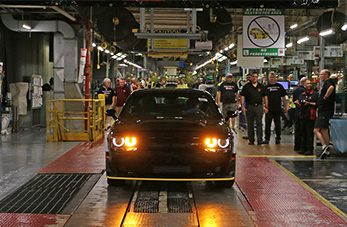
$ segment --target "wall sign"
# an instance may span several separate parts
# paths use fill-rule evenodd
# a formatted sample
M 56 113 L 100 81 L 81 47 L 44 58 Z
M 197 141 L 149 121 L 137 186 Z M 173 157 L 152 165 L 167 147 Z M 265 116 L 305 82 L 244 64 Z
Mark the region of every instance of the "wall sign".
M 243 10 L 243 56 L 285 56 L 285 42 L 284 9 L 274 9 L 248 8 Z

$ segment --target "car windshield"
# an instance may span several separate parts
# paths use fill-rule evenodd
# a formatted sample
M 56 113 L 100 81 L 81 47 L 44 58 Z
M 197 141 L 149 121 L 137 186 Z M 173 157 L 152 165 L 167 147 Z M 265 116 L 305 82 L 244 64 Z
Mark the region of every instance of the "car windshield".
M 164 94 L 155 94 L 137 95 L 130 98 L 129 99 L 123 109 L 120 118 L 140 118 L 163 119 L 185 119 L 189 118 L 200 119 L 213 119 L 220 118 L 221 116 L 216 105 L 213 100 L 209 95 L 205 94 L 186 95 L 171 93 Z

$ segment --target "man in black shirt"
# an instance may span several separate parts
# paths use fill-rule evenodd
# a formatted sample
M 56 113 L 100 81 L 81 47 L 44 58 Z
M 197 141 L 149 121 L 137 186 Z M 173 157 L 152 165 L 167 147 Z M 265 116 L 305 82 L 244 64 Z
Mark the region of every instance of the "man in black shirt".
M 313 90 L 313 86 L 311 80 L 306 80 L 305 85 L 306 91 L 302 93 L 299 97 L 295 102 L 296 106 L 300 108 L 301 130 L 301 146 L 299 154 L 309 155 L 313 155 L 313 150 L 314 148 L 313 143 L 314 133 L 313 133 L 316 117 L 316 103 L 318 98 L 318 94 Z
M 329 121 L 334 113 L 334 108 L 336 96 L 336 91 L 335 86 L 336 86 L 332 79 L 330 79 L 330 73 L 327 69 L 323 69 L 320 73 L 320 78 L 324 83 L 320 91 L 320 92 L 317 104 L 318 110 L 318 117 L 316 121 L 315 126 L 314 132 L 320 141 L 322 145 L 322 152 L 320 158 L 324 159 L 330 155 L 329 146 L 329 131 L 328 133 L 329 125 Z
M 300 109 L 297 107 L 295 108 L 294 121 L 295 125 L 294 126 L 294 150 L 296 151 L 300 151 L 301 143 L 301 131 L 300 133 L 301 126 L 299 114 L 300 113 Z M 305 87 L 304 86 L 305 82 L 307 79 L 304 75 L 300 75 L 299 78 L 299 86 L 293 91 L 292 98 L 293 103 L 297 100 L 302 93 L 306 91 Z
M 258 73 L 254 72 L 252 75 L 251 82 L 244 85 L 244 86 L 241 92 L 241 101 L 242 111 L 245 116 L 246 114 L 247 122 L 247 126 L 249 141 L 249 145 L 254 145 L 254 120 L 256 120 L 256 128 L 258 144 L 259 145 L 263 144 L 263 137 L 262 120 L 263 112 L 266 113 L 268 112 L 268 98 L 266 94 L 266 90 L 264 86 L 258 83 Z M 244 105 L 246 100 L 246 107 Z M 265 103 L 265 109 L 263 108 Z
M 232 74 L 228 72 L 226 79 L 226 81 L 221 84 L 218 88 L 217 97 L 217 101 L 218 107 L 221 107 L 221 102 L 222 104 L 222 111 L 223 115 L 226 120 L 228 125 L 230 125 L 230 117 L 236 110 L 237 112 L 239 98 L 238 87 L 236 83 L 232 81 Z M 232 128 L 236 133 L 235 128 L 235 117 L 232 117 Z
M 274 73 L 270 73 L 269 76 L 269 84 L 265 87 L 267 91 L 268 103 L 268 112 L 265 116 L 265 139 L 264 144 L 268 144 L 270 139 L 272 118 L 273 119 L 275 124 L 276 138 L 276 144 L 279 144 L 281 139 L 281 123 L 280 119 L 282 111 L 282 107 L 281 98 L 284 106 L 283 111 L 287 113 L 286 97 L 285 99 L 286 92 L 282 85 L 276 82 L 276 76 Z

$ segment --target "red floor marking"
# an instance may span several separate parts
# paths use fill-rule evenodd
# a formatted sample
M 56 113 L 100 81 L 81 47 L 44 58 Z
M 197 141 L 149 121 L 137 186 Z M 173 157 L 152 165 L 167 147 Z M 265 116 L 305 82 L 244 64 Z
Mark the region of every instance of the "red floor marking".
M 29 227 L 58 226 L 62 226 L 66 223 L 70 216 L 68 215 L 61 215 L 39 214 L 27 214 L 7 213 L 0 213 L 0 226 L 3 227 L 15 227 L 22 226 Z
M 105 168 L 105 154 L 104 139 L 100 139 L 100 140 L 94 143 L 88 142 L 81 143 L 73 148 L 69 151 L 54 161 L 43 168 L 36 173 L 97 173 L 101 173 Z
M 347 226 L 347 222 L 297 182 L 290 176 L 266 158 L 238 157 L 237 160 L 236 182 L 247 198 L 254 211 L 249 212 L 253 220 L 257 226 L 343 226 Z

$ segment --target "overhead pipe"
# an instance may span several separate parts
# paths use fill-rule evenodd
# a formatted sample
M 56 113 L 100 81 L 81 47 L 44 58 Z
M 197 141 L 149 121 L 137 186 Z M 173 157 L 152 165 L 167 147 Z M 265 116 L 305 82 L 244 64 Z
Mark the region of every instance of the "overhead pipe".
M 33 9 L 45 9 L 50 8 L 61 14 L 66 17 L 72 21 L 76 22 L 76 18 L 71 15 L 67 12 L 57 6 L 46 6 L 28 5 L 16 5 L 0 4 L 0 7 L 3 8 L 16 8 Z
M 15 20 L 11 14 L 2 14 L 1 18 L 5 26 L 9 29 L 16 32 L 58 32 L 64 35 L 64 39 L 74 39 L 75 37 L 75 33 L 71 26 L 67 23 L 63 21 L 59 21 L 37 20 L 32 20 L 28 21 L 24 20 Z M 22 28 L 23 24 L 24 24 L 30 25 L 31 29 L 24 29 Z

